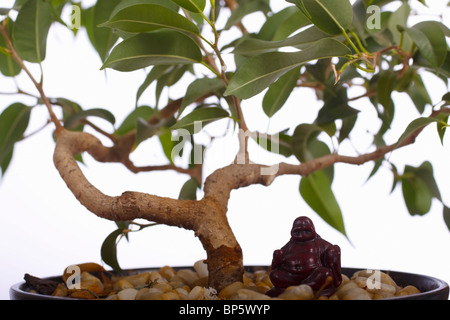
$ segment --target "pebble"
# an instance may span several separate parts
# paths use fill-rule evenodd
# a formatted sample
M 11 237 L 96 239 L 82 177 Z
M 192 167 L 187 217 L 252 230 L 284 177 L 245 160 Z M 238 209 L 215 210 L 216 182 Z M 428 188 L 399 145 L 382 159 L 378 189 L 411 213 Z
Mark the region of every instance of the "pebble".
M 295 300 L 368 300 L 383 299 L 420 293 L 416 287 L 410 285 L 403 288 L 397 285 L 393 279 L 386 273 L 378 271 L 362 270 L 357 272 L 350 278 L 343 274 L 343 280 L 336 293 L 328 297 L 316 293 L 307 285 L 290 286 L 278 298 L 271 298 L 264 294 L 273 287 L 267 270 L 257 270 L 252 273 L 248 272 L 244 273 L 243 281 L 230 284 L 219 292 L 207 287 L 208 269 L 203 259 L 195 263 L 192 269 L 184 269 L 176 270 L 172 267 L 166 266 L 157 270 L 121 277 L 115 276 L 110 279 L 104 276 L 99 278 L 87 272 L 81 272 L 81 288 L 77 290 L 68 290 L 63 286 L 58 286 L 53 295 L 85 299 L 126 300 L 259 300 L 272 299 Z

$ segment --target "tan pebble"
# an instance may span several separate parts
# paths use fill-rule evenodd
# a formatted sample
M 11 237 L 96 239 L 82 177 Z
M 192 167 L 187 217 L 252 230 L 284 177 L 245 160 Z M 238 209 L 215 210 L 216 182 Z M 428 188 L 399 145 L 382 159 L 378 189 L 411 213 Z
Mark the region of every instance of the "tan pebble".
M 124 279 L 121 279 L 115 283 L 113 287 L 115 291 L 117 291 L 126 289 L 130 288 L 134 288 L 134 286 L 128 281 Z
M 410 285 L 409 285 L 402 289 L 401 289 L 397 292 L 396 292 L 395 296 L 404 296 L 408 295 L 417 294 L 421 293 L 419 289 L 414 286 Z
M 84 289 L 92 292 L 98 295 L 100 295 L 103 293 L 104 287 L 101 281 L 101 280 L 87 272 L 82 272 L 80 285 L 81 289 Z
M 168 283 L 157 283 L 153 285 L 153 288 L 155 288 L 159 290 L 164 293 L 165 292 L 172 290 L 174 288 Z
M 178 294 L 181 300 L 187 300 L 190 290 L 189 291 L 184 288 L 180 288 L 182 287 L 174 289 Z
M 335 293 L 338 297 L 340 300 L 345 295 L 348 290 L 355 288 L 359 288 L 359 286 L 353 281 L 351 281 L 344 284 L 341 284 L 338 289 L 336 293 Z
M 208 266 L 205 262 L 205 260 L 200 260 L 195 263 L 194 264 L 194 268 L 197 273 L 199 278 L 204 278 L 209 276 Z
M 166 292 L 162 294 L 161 298 L 163 299 L 161 300 L 180 300 L 180 296 L 177 291 L 173 290 Z
M 219 299 L 221 299 L 225 300 L 229 299 L 235 294 L 236 294 L 239 289 L 243 289 L 244 287 L 244 283 L 240 282 L 235 282 L 227 286 L 220 291 L 218 295 Z
M 189 292 L 187 299 L 188 297 L 188 300 L 203 300 L 204 298 L 204 288 L 199 286 L 195 287 Z
M 199 279 L 198 274 L 192 270 L 188 269 L 182 269 L 177 272 L 177 276 L 181 278 L 183 282 L 190 286 L 196 281 Z
M 314 294 L 312 289 L 310 286 L 306 285 L 301 285 L 288 287 L 279 297 L 280 299 L 289 300 L 311 300 L 314 298 Z
M 367 291 L 363 289 L 358 287 L 354 287 L 346 291 L 344 295 L 343 295 L 341 299 L 344 300 L 370 300 L 373 298 L 372 297 Z
M 148 272 L 144 272 L 136 275 L 128 276 L 123 279 L 127 281 L 134 287 L 143 286 L 150 284 L 150 273 Z
M 129 289 L 125 289 L 117 293 L 118 300 L 135 300 L 136 296 L 137 296 L 138 290 L 137 290 L 133 288 L 127 288 Z
M 62 283 L 59 283 L 52 295 L 55 296 L 60 297 L 64 297 L 68 296 L 69 292 L 69 291 L 66 285 Z
M 169 266 L 165 266 L 161 268 L 160 268 L 158 272 L 163 277 L 169 281 L 176 275 L 176 271 L 171 267 Z
M 374 293 L 372 299 L 377 300 L 382 299 L 386 299 L 390 298 L 395 297 L 395 294 L 394 294 L 387 292 L 379 291 L 381 292 Z
M 104 299 L 105 300 L 118 300 L 118 298 L 117 294 L 113 294 L 109 296 Z
M 144 289 L 140 289 L 137 294 L 135 300 L 161 300 L 161 297 L 163 293 L 162 291 L 156 288 L 142 288 Z
M 253 290 L 247 289 L 243 288 L 245 289 L 239 289 L 236 294 L 235 294 L 230 298 L 233 300 L 267 300 L 271 299 L 270 297 L 264 294 L 257 292 Z
M 157 282 L 159 283 L 164 282 L 168 282 L 168 280 L 164 278 L 163 277 L 160 273 L 156 271 L 152 271 L 150 274 L 150 281 L 153 282 Z
M 172 288 L 176 288 L 188 286 L 187 285 L 183 280 L 182 282 L 179 278 L 178 280 L 168 282 L 168 286 L 169 284 Z M 188 287 L 190 287 L 189 285 Z

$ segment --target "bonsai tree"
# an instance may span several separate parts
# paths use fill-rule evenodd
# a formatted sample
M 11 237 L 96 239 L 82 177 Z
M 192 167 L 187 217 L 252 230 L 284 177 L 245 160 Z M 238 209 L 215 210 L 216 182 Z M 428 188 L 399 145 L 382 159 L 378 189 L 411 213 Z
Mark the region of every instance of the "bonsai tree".
M 232 191 L 257 184 L 269 187 L 276 178 L 286 175 L 301 176 L 299 192 L 308 205 L 333 228 L 346 235 L 342 212 L 332 190 L 335 164 L 360 165 L 373 162 L 372 178 L 382 167 L 391 170 L 395 186 L 401 185 L 406 207 L 411 215 L 423 215 L 429 212 L 433 198 L 442 201 L 444 222 L 450 227 L 450 209 L 445 205 L 434 178 L 432 162 L 427 161 L 417 167 L 398 168 L 388 155 L 400 148 L 411 148 L 426 126 L 436 126 L 436 138 L 443 142 L 448 124 L 450 94 L 442 91 L 442 101 L 434 105 L 421 76 L 429 72 L 447 84 L 450 71 L 450 57 L 447 41 L 450 31 L 441 21 L 422 16 L 419 22 L 411 22 L 411 4 L 407 1 L 385 0 L 289 0 L 282 10 L 274 11 L 269 0 L 97 0 L 91 7 L 65 0 L 17 0 L 12 8 L 0 8 L 0 72 L 12 82 L 20 73 L 28 75 L 37 93 L 25 92 L 17 82 L 17 91 L 9 94 L 31 96 L 48 110 L 48 124 L 54 127 L 54 164 L 73 196 L 93 214 L 117 222 L 117 229 L 106 238 L 102 247 L 102 259 L 113 268 L 120 270 L 116 254 L 116 241 L 134 228 L 143 229 L 156 223 L 193 230 L 206 251 L 210 286 L 219 290 L 243 277 L 243 253 L 227 219 L 228 203 Z M 111 72 L 130 72 L 143 69 L 148 75 L 137 91 L 136 100 L 129 103 L 129 116 L 118 126 L 113 115 L 108 109 L 84 109 L 75 100 L 47 96 L 42 63 L 46 56 L 46 40 L 53 24 L 61 24 L 75 32 L 84 27 L 102 62 L 97 68 Z M 103 163 L 121 163 L 132 172 L 175 171 L 188 177 L 177 199 L 127 190 L 118 196 L 108 196 L 89 182 L 80 168 L 84 152 Z M 299 111 L 296 125 L 279 132 L 257 132 L 249 126 L 243 110 L 258 95 L 262 102 L 258 108 L 269 118 L 274 118 L 297 88 L 311 88 L 321 105 L 314 122 L 305 123 Z M 3 107 L 0 119 L 0 167 L 4 175 L 13 159 L 14 145 L 23 140 L 34 107 L 19 102 Z M 233 162 L 204 177 L 205 152 L 211 145 L 197 141 L 197 134 L 225 121 L 240 145 Z M 349 140 L 360 119 L 358 103 L 367 98 L 374 108 L 379 127 L 373 134 L 373 150 L 352 156 L 339 153 L 339 145 Z M 394 142 L 388 142 L 385 136 L 389 133 L 398 104 L 393 99 L 394 93 L 409 96 L 417 110 L 417 116 Z M 166 165 L 135 165 L 130 156 L 149 139 L 158 139 L 168 160 Z M 270 165 L 264 164 L 248 150 L 251 143 L 277 155 L 296 160 L 295 164 L 284 161 Z M 264 22 L 257 32 L 249 32 L 244 21 L 255 12 L 263 13 Z M 172 92 L 167 102 L 162 97 L 163 89 L 177 84 L 183 76 L 192 79 L 182 92 Z M 152 84 L 156 84 L 155 97 L 156 105 L 150 107 L 140 100 Z M 91 120 L 97 116 L 115 125 L 113 132 L 101 127 Z M 350 89 L 356 86 L 364 90 L 363 94 L 352 97 Z M 137 219 L 149 220 L 149 224 L 138 224 Z M 203 190 L 203 198 L 197 199 L 197 190 Z M 425 5 L 425 0 L 411 0 Z M 31 65 L 41 67 L 31 72 Z

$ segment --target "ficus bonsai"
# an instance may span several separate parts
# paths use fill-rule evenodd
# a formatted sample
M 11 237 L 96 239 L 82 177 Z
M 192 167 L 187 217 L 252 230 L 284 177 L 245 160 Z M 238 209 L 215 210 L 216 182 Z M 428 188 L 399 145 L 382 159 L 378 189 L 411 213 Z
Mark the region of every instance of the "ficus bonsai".
M 33 83 L 37 93 L 25 92 L 17 82 L 17 92 L 4 93 L 36 97 L 36 106 L 29 106 L 19 102 L 3 107 L 0 117 L 0 166 L 4 175 L 12 159 L 15 144 L 23 140 L 34 107 L 41 104 L 48 109 L 48 124 L 54 127 L 54 164 L 69 189 L 82 205 L 99 217 L 115 221 L 119 228 L 108 236 L 102 247 L 102 259 L 114 269 L 120 269 L 115 253 L 117 239 L 136 227 L 141 229 L 158 223 L 193 230 L 206 251 L 210 286 L 219 289 L 243 278 L 243 252 L 226 218 L 231 191 L 257 184 L 268 186 L 282 175 L 301 175 L 300 194 L 316 213 L 335 229 L 346 235 L 342 214 L 331 187 L 336 162 L 355 165 L 373 162 L 372 178 L 383 164 L 392 170 L 395 185 L 401 184 L 406 205 L 410 215 L 422 215 L 428 213 L 433 198 L 442 201 L 445 222 L 450 228 L 450 210 L 444 203 L 434 178 L 432 164 L 426 161 L 420 167 L 406 166 L 402 173 L 388 157 L 398 148 L 411 147 L 426 126 L 437 125 L 436 138 L 443 142 L 450 112 L 450 94 L 442 91 L 442 101 L 433 105 L 422 79 L 423 72 L 432 73 L 447 84 L 450 73 L 450 57 L 447 41 L 450 31 L 441 21 L 424 18 L 418 23 L 410 23 L 411 6 L 408 1 L 384 0 L 288 0 L 284 9 L 274 12 L 269 0 L 97 0 L 91 7 L 65 0 L 17 0 L 12 8 L 0 8 L 0 72 L 13 81 L 19 73 L 25 73 Z M 115 125 L 115 116 L 107 109 L 83 109 L 77 102 L 61 97 L 47 97 L 41 62 L 46 58 L 46 39 L 54 23 L 63 24 L 77 33 L 83 27 L 103 63 L 98 69 L 130 72 L 143 69 L 148 73 L 145 81 L 137 90 L 136 101 L 130 101 L 128 117 L 110 133 L 90 120 L 97 116 Z M 96 161 L 121 163 L 132 172 L 175 171 L 188 177 L 178 200 L 145 193 L 127 191 L 117 196 L 107 196 L 87 180 L 79 166 L 82 153 L 89 153 Z M 276 133 L 256 132 L 247 126 L 243 110 L 252 97 L 263 96 L 261 109 L 269 119 L 278 112 L 296 88 L 311 88 L 322 105 L 313 123 L 303 123 L 300 113 L 297 126 Z M 228 119 L 240 147 L 233 162 L 207 176 L 203 177 L 204 149 L 209 146 L 196 143 L 195 134 L 223 119 Z M 376 111 L 379 130 L 373 133 L 373 151 L 351 156 L 338 153 L 338 145 L 349 139 L 359 119 L 358 102 L 368 98 Z M 386 143 L 385 134 L 389 132 L 397 106 L 393 98 L 393 92 L 410 96 L 420 116 L 409 125 L 395 143 Z M 168 165 L 137 166 L 129 157 L 147 139 L 159 139 L 168 160 Z M 250 138 L 270 152 L 297 159 L 297 164 L 282 162 L 271 166 L 260 164 L 247 149 Z M 195 78 L 184 90 L 164 103 L 161 98 L 162 89 L 176 84 L 185 74 Z M 256 11 L 262 13 L 265 21 L 257 33 L 248 32 L 244 19 Z M 143 92 L 156 82 L 156 106 L 148 107 L 140 102 Z M 184 167 L 176 165 L 174 160 L 184 151 L 192 153 Z M 361 96 L 351 96 L 349 92 L 352 86 L 361 86 L 365 91 Z M 41 75 L 30 72 L 29 64 L 41 65 Z M 236 29 L 240 32 L 232 39 L 223 37 Z M 99 137 L 111 140 L 111 146 L 105 146 Z M 151 224 L 137 224 L 136 219 L 147 219 Z M 197 200 L 196 193 L 200 188 L 205 195 Z M 70 21 L 65 21 L 67 9 L 71 10 Z M 84 132 L 87 126 L 97 134 Z M 425 0 L 410 0 L 425 5 Z

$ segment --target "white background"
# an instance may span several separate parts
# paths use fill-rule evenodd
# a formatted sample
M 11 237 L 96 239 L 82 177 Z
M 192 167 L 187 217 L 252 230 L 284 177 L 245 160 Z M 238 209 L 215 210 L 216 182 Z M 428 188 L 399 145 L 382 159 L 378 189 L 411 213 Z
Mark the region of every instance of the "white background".
M 322 221 L 301 199 L 298 189 L 300 177 L 286 176 L 277 179 L 271 187 L 253 186 L 233 192 L 230 199 L 228 217 L 244 252 L 244 263 L 248 265 L 269 265 L 274 251 L 288 242 L 292 222 L 297 216 L 306 215 L 313 219 L 318 233 L 328 241 L 340 245 L 342 252 L 342 265 L 346 267 L 385 269 L 430 275 L 450 282 L 450 233 L 443 221 L 441 203 L 434 202 L 430 213 L 422 217 L 411 217 L 408 213 L 399 187 L 391 195 L 392 175 L 387 168 L 382 168 L 374 178 L 366 182 L 373 165 L 369 163 L 359 167 L 341 164 L 336 166 L 333 189 L 343 212 L 348 239 Z M 17 145 L 11 166 L 0 182 L 0 299 L 9 299 L 8 290 L 11 285 L 22 281 L 25 272 L 40 277 L 58 275 L 70 264 L 86 262 L 100 262 L 100 246 L 107 235 L 116 228 L 113 222 L 98 218 L 81 206 L 63 183 L 52 163 L 53 143 L 51 126 Z M 87 41 L 83 30 L 75 37 L 67 30 L 57 26 L 51 33 L 48 44 L 47 57 L 43 65 L 45 76 L 45 91 L 49 97 L 64 97 L 79 102 L 84 109 L 107 108 L 114 113 L 119 125 L 134 106 L 136 90 L 145 77 L 144 72 L 122 73 L 114 71 L 100 72 L 101 62 Z M 119 261 L 123 268 L 190 265 L 206 256 L 193 232 L 172 227 L 158 226 L 130 235 L 130 243 L 122 241 L 119 246 Z M 90 181 L 105 193 L 114 196 L 126 191 L 139 191 L 176 198 L 182 185 L 189 177 L 171 172 L 156 172 L 134 175 L 118 164 L 98 164 L 86 155 L 84 171 Z M 433 163 L 437 182 L 445 202 L 450 206 L 450 139 L 448 134 L 443 148 L 440 143 L 435 126 L 431 125 L 420 136 L 415 144 L 391 154 L 390 159 L 402 171 L 405 164 L 416 166 L 427 160 Z M 261 95 L 244 102 L 243 109 L 251 130 L 276 132 L 302 122 L 306 123 L 314 121 L 319 106 L 310 90 L 302 89 L 294 93 L 287 104 L 269 123 L 262 110 Z M 341 145 L 339 153 L 353 155 L 355 147 L 360 153 L 369 151 L 371 136 L 366 132 L 374 132 L 380 126 L 372 107 L 365 99 L 351 105 L 361 111 L 361 122 L 352 137 L 352 144 Z M 226 139 L 217 139 L 207 153 L 205 176 L 232 161 L 237 146 L 235 136 L 229 133 Z M 409 99 L 395 93 L 398 111 L 394 123 L 395 130 L 388 133 L 389 142 L 394 142 L 412 120 L 420 116 Z M 133 157 L 137 164 L 165 164 L 159 143 L 152 140 L 143 145 Z M 448 26 L 447 0 L 432 0 L 428 9 L 412 0 L 416 8 L 434 18 L 443 12 Z M 448 89 L 433 76 L 427 74 L 424 79 L 435 104 Z M 47 119 L 45 107 L 34 108 L 28 133 L 40 128 Z M 35 99 L 0 95 L 0 111 L 15 101 L 33 104 Z M 283 159 L 262 152 L 252 147 L 255 161 L 270 164 Z M 13 81 L 0 77 L 0 92 L 12 92 L 16 89 Z M 35 92 L 29 81 L 22 73 L 17 80 L 23 90 Z M 171 97 L 176 98 L 184 95 L 185 83 L 170 90 Z M 251 31 L 258 29 L 257 14 L 244 22 Z M 153 86 L 141 98 L 141 103 L 153 104 Z M 12 6 L 13 0 L 2 0 L 1 7 Z M 273 1 L 274 9 L 285 5 L 284 1 Z M 96 120 L 99 125 L 112 130 L 111 124 Z M 33 73 L 38 77 L 39 70 L 30 65 Z M 195 68 L 198 73 L 207 73 L 204 68 Z M 363 92 L 355 91 L 352 96 L 357 96 Z M 89 5 L 90 1 L 83 1 L 83 5 Z M 286 161 L 295 163 L 295 158 Z

